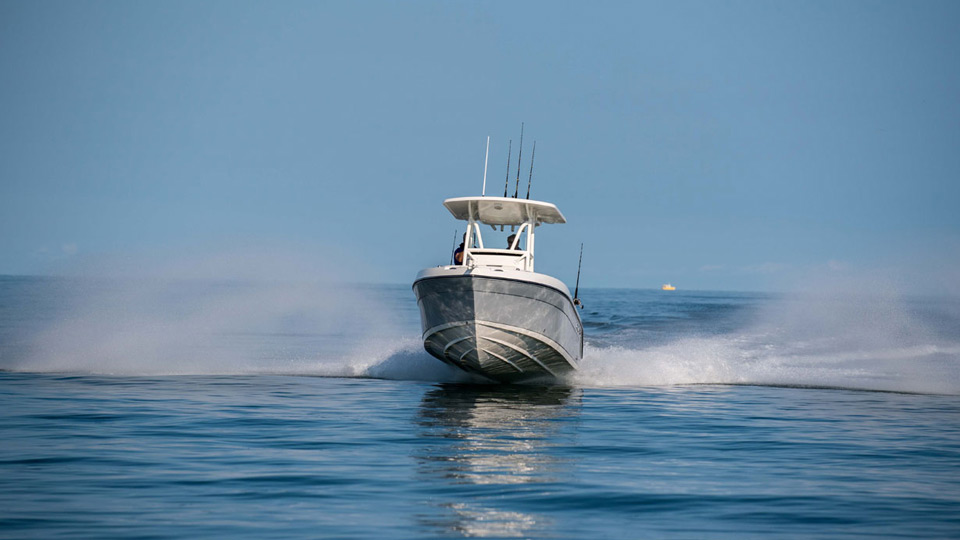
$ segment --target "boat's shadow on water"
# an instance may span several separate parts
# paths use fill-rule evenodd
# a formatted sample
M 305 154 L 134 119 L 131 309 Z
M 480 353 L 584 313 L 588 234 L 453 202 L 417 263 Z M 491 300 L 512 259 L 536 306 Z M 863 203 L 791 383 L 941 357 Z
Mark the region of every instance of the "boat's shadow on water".
M 523 501 L 537 485 L 568 481 L 573 467 L 571 455 L 563 449 L 573 445 L 581 406 L 581 390 L 562 386 L 539 386 L 438 384 L 425 394 L 414 421 L 420 438 L 428 440 L 428 444 L 420 445 L 414 456 L 426 501 L 433 510 L 417 516 L 421 524 L 442 535 L 458 534 L 465 536 L 524 536 L 546 532 L 553 527 L 548 518 L 525 510 Z

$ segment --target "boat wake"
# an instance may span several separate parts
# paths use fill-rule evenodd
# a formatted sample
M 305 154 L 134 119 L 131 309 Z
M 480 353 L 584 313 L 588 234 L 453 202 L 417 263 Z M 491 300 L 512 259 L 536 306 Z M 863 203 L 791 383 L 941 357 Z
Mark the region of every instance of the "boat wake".
M 918 393 L 960 394 L 960 346 L 919 345 L 896 349 L 868 350 L 840 350 L 807 354 L 802 345 L 794 343 L 794 347 L 765 345 L 743 336 L 683 339 L 669 344 L 645 349 L 630 349 L 617 346 L 605 347 L 588 347 L 580 370 L 566 379 L 570 384 L 588 387 L 614 387 L 704 384 L 811 387 Z
M 692 337 L 649 348 L 630 348 L 619 346 L 586 346 L 580 370 L 563 377 L 561 384 L 590 388 L 614 388 L 685 385 L 742 385 L 825 388 L 912 393 L 960 395 L 960 345 L 914 345 L 896 348 L 856 349 L 825 351 L 808 343 L 772 343 L 763 341 L 763 335 L 739 335 Z M 425 381 L 436 382 L 484 382 L 438 361 L 426 353 L 416 336 L 389 343 L 373 344 L 344 358 L 324 360 L 299 360 L 250 369 L 246 373 Z
M 478 382 L 475 378 L 466 373 L 438 361 L 425 352 L 419 337 L 410 337 L 388 341 L 367 343 L 348 355 L 339 358 L 317 359 L 293 359 L 250 368 L 242 374 L 261 374 L 349 378 L 361 378 L 461 383 Z
M 580 370 L 569 379 L 572 384 L 587 386 L 613 386 L 695 384 L 739 384 L 841 388 L 901 392 L 960 394 L 960 304 L 952 300 L 906 300 L 889 287 L 876 287 L 869 291 L 792 294 L 763 302 L 748 313 L 736 329 L 710 335 L 687 326 L 688 335 L 675 336 L 667 342 L 645 347 L 636 337 L 623 344 L 613 336 L 605 336 L 606 341 L 589 345 Z
M 960 395 L 960 345 L 915 345 L 897 348 L 818 351 L 812 353 L 809 343 L 773 344 L 760 341 L 760 336 L 727 335 L 707 337 L 691 337 L 652 347 L 595 346 L 587 344 L 580 370 L 563 377 L 561 384 L 590 388 L 614 388 L 687 385 L 747 385 L 834 388 L 879 391 Z M 61 356 L 55 361 L 30 362 L 15 367 L 10 371 L 84 373 L 127 376 L 184 375 L 280 375 L 446 382 L 484 382 L 436 360 L 424 351 L 418 337 L 368 342 L 349 353 L 329 357 L 307 356 L 276 357 L 227 362 L 218 355 L 214 361 L 199 358 L 194 361 L 158 366 L 134 361 L 136 356 L 108 361 L 96 357 Z
M 182 282 L 155 283 L 151 288 L 139 282 L 133 285 L 89 286 L 61 312 L 35 315 L 44 322 L 30 331 L 19 329 L 0 336 L 0 370 L 26 372 L 63 372 L 126 376 L 188 375 L 284 375 L 386 379 L 440 382 L 481 382 L 431 357 L 424 349 L 413 323 L 418 319 L 407 289 L 351 291 L 312 285 L 203 284 L 194 290 Z M 610 322 L 623 325 L 604 333 L 588 333 L 581 369 L 562 378 L 561 384 L 598 388 L 704 384 L 821 387 L 960 395 L 960 307 L 953 301 L 910 304 L 891 296 L 832 297 L 788 297 L 764 300 L 753 311 L 727 312 L 701 320 L 646 320 L 634 318 L 634 308 L 609 307 Z M 697 306 L 692 296 L 684 305 Z

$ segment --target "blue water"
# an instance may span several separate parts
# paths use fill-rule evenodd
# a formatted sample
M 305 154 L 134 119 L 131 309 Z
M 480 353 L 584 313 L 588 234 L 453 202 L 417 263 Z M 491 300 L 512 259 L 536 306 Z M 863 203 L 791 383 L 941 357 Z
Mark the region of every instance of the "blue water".
M 479 385 L 421 352 L 415 302 L 409 288 L 192 282 L 136 282 L 0 277 L 0 504 L 0 537 L 163 538 L 382 538 L 798 538 L 960 538 L 960 306 L 953 300 L 905 298 L 887 292 L 841 297 L 587 289 L 583 314 L 588 344 L 582 371 L 551 387 Z

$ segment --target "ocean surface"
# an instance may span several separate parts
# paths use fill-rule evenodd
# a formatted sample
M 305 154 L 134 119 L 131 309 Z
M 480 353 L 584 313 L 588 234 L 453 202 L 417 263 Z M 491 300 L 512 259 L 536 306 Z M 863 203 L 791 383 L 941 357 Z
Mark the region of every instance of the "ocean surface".
M 960 304 L 957 300 L 903 297 L 888 289 L 786 295 L 650 290 L 584 290 L 586 346 L 582 370 L 551 386 L 478 384 L 422 352 L 416 302 L 409 287 L 225 281 L 0 277 L 0 538 L 27 538 L 960 538 Z

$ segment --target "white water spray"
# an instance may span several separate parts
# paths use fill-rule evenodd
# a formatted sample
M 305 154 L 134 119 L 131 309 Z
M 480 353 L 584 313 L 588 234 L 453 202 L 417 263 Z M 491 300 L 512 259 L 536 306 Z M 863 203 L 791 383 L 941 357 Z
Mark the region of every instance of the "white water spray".
M 573 384 L 585 386 L 631 386 L 697 384 L 733 384 L 822 387 L 904 392 L 960 394 L 960 327 L 956 301 L 937 300 L 940 311 L 925 320 L 918 312 L 917 302 L 902 299 L 890 285 L 878 282 L 857 285 L 844 281 L 830 284 L 821 283 L 818 289 L 785 296 L 760 308 L 747 328 L 719 336 L 681 336 L 669 343 L 646 347 L 641 344 L 635 346 L 587 347 L 581 369 L 567 379 Z
M 400 290 L 385 294 L 382 288 L 347 286 L 329 278 L 322 265 L 273 252 L 268 255 L 220 256 L 176 263 L 148 278 L 111 280 L 85 278 L 74 282 L 71 308 L 49 318 L 47 326 L 33 335 L 26 355 L 0 357 L 0 368 L 20 371 L 89 373 L 127 375 L 238 374 L 277 374 L 467 382 L 471 378 L 427 355 L 419 341 L 415 300 Z M 563 382 L 584 387 L 632 387 L 695 384 L 738 384 L 830 387 L 886 391 L 960 394 L 960 303 L 946 301 L 932 302 L 934 313 L 924 318 L 914 302 L 903 300 L 890 285 L 839 283 L 764 302 L 746 326 L 725 334 L 677 331 L 671 340 L 650 344 L 626 335 L 614 346 L 588 343 L 580 369 Z M 671 333 L 670 323 L 663 323 L 662 330 Z

